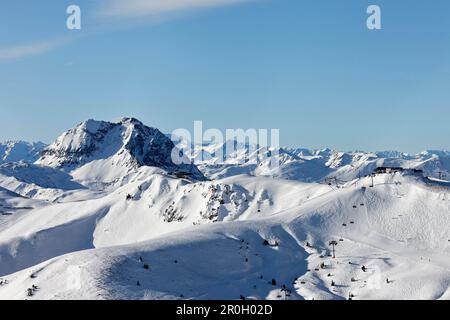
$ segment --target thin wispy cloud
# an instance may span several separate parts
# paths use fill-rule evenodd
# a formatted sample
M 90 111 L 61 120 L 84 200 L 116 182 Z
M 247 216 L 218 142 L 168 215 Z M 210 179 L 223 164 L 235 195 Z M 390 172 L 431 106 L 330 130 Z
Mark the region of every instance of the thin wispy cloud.
M 54 50 L 67 43 L 69 41 L 66 39 L 62 39 L 58 38 L 60 39 L 55 39 L 37 42 L 6 47 L 0 47 L 0 62 L 14 60 L 27 57 L 41 54 L 49 52 Z
M 160 23 L 172 18 L 177 17 L 181 14 L 197 10 L 236 5 L 251 2 L 256 2 L 262 0 L 107 0 L 100 3 L 97 11 L 100 15 L 105 17 L 130 19 L 135 18 L 145 18 L 149 17 L 152 19 L 144 19 L 146 23 Z M 0 47 L 0 63 L 23 58 L 44 54 L 55 50 L 71 41 L 59 38 L 57 39 L 44 40 L 31 43 L 13 45 L 4 47 Z M 109 21 L 101 29 L 97 27 L 103 24 L 98 24 L 96 29 L 90 32 L 91 36 L 99 33 L 112 32 L 117 29 L 124 28 L 121 24 L 114 26 Z M 142 20 L 134 22 L 139 23 L 145 22 Z M 99 16 L 90 16 L 93 18 Z
M 249 2 L 257 0 L 109 0 L 102 9 L 101 13 L 106 16 L 127 18 L 136 17 L 152 16 L 156 17 L 168 14 L 178 14 L 182 12 L 194 10 L 211 8 L 216 7 L 234 5 Z

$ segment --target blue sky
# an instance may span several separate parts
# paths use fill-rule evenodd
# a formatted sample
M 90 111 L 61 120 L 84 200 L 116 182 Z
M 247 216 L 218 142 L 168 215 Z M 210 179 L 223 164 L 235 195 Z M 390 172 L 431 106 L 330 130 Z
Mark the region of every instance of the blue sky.
M 166 132 L 179 128 L 192 129 L 194 120 L 203 120 L 205 128 L 279 128 L 282 145 L 320 148 L 327 147 L 342 150 L 379 150 L 396 149 L 412 153 L 427 149 L 450 149 L 450 18 L 450 1 L 398 0 L 394 1 L 332 0 L 109 0 L 35 1 L 17 0 L 2 2 L 0 13 L 0 140 L 15 139 L 51 141 L 63 131 L 88 118 L 114 120 L 123 116 L 133 116 Z M 82 8 L 82 31 L 66 30 L 66 7 L 75 3 Z M 382 31 L 369 31 L 366 27 L 366 9 L 372 3 L 382 8 Z

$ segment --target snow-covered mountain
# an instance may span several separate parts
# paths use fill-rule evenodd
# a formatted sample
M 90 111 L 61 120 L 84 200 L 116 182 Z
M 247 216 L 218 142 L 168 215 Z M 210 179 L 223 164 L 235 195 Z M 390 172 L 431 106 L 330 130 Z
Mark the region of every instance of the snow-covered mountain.
M 6 163 L 0 166 L 0 186 L 1 186 L 21 195 L 30 198 L 40 198 L 49 199 L 50 195 L 55 195 L 69 190 L 84 189 L 84 186 L 74 181 L 72 176 L 62 171 L 53 168 L 21 161 L 21 162 Z
M 171 140 L 157 129 L 145 126 L 138 120 L 131 118 L 124 118 L 117 122 L 111 122 L 88 120 L 65 132 L 50 145 L 40 150 L 39 156 L 34 163 L 30 163 L 30 158 L 17 155 L 15 159 L 19 162 L 7 162 L 0 165 L 0 185 L 23 196 L 49 200 L 53 201 L 66 192 L 85 189 L 103 191 L 107 189 L 113 190 L 142 175 L 161 174 L 198 181 L 202 181 L 206 179 L 195 165 L 189 164 L 176 165 L 172 162 L 171 153 L 175 146 Z
M 203 180 L 203 174 L 193 165 L 187 164 L 175 165 L 171 159 L 171 153 L 175 146 L 171 140 L 157 129 L 145 126 L 138 120 L 131 118 L 125 118 L 115 123 L 100 121 L 88 120 L 65 132 L 53 143 L 43 150 L 41 157 L 37 160 L 36 164 L 60 169 L 66 172 L 70 172 L 76 180 L 90 181 L 113 182 L 133 172 L 138 168 L 144 166 L 157 167 L 170 173 L 182 172 L 194 179 Z
M 46 146 L 44 143 L 39 142 L 35 143 L 31 143 L 22 141 L 8 141 L 4 143 L 0 142 L 0 164 L 10 162 L 24 161 L 30 163 L 34 162 L 39 158 L 42 151 Z
M 258 176 L 270 176 L 278 178 L 308 182 L 319 182 L 329 178 L 335 178 L 345 181 L 350 181 L 356 178 L 371 174 L 377 167 L 386 166 L 391 166 L 423 170 L 426 176 L 438 178 L 450 178 L 450 151 L 426 151 L 416 155 L 411 155 L 397 151 L 371 152 L 356 151 L 352 152 L 344 152 L 327 149 L 322 150 L 299 148 L 261 148 L 256 146 L 236 145 L 236 148 L 227 154 L 226 144 L 207 144 L 200 146 L 194 146 L 193 158 L 206 176 L 213 179 L 227 177 L 239 174 L 248 174 Z M 264 157 L 269 151 L 279 164 L 279 168 L 275 170 L 271 166 L 273 159 Z M 226 154 L 226 159 L 219 159 L 216 154 Z M 263 159 L 256 163 L 252 163 L 251 159 Z
M 145 206 L 168 191 L 133 184 L 105 198 L 80 202 L 70 201 L 34 211 L 7 228 L 0 229 L 1 277 L 8 283 L 0 288 L 0 298 L 13 299 L 236 299 L 242 296 L 248 299 L 413 299 L 450 299 L 450 243 L 449 196 L 448 187 L 433 186 L 416 177 L 384 174 L 376 177 L 373 189 L 369 178 L 361 179 L 358 184 L 332 190 L 326 186 L 274 180 L 269 178 L 236 177 L 232 180 L 215 182 L 221 185 L 234 183 L 233 189 L 245 194 L 262 194 L 264 200 L 256 197 L 238 220 L 188 225 L 177 220 L 165 222 Z M 200 184 L 181 188 L 190 196 L 184 204 L 194 209 L 185 211 L 188 221 L 194 216 L 200 217 L 198 211 L 202 206 L 197 188 L 205 190 Z M 133 188 L 144 191 L 134 200 L 126 201 L 123 196 Z M 335 260 L 331 256 L 330 240 L 338 242 Z M 38 289 L 26 296 L 34 284 Z
M 394 152 L 341 152 L 337 151 L 281 148 L 277 150 L 255 149 L 259 154 L 276 156 L 280 164 L 279 170 L 273 170 L 266 158 L 255 164 L 247 162 L 251 147 L 236 151 L 235 157 L 223 163 L 215 157 L 222 145 L 196 147 L 195 153 L 205 155 L 198 168 L 194 164 L 177 166 L 171 162 L 172 141 L 158 130 L 146 126 L 135 119 L 125 118 L 117 122 L 88 120 L 65 132 L 52 144 L 44 149 L 33 164 L 29 158 L 17 156 L 14 161 L 0 164 L 0 299 L 240 299 L 450 299 L 450 184 L 446 175 L 450 170 L 450 153 L 443 151 L 430 151 L 415 155 Z M 370 175 L 379 166 L 398 166 L 423 170 L 423 175 L 404 172 Z M 336 241 L 336 258 L 332 257 L 331 241 Z

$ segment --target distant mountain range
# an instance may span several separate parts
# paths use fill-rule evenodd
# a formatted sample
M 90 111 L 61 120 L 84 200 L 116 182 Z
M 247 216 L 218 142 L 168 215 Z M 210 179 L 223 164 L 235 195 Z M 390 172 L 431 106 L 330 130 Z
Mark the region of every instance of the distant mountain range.
M 227 144 L 210 145 L 195 146 L 193 156 L 202 172 L 209 178 L 222 178 L 239 174 L 248 174 L 258 176 L 266 176 L 306 182 L 318 182 L 328 178 L 336 178 L 341 180 L 348 181 L 371 174 L 379 166 L 391 166 L 423 170 L 425 175 L 437 178 L 450 178 L 450 151 L 427 151 L 414 155 L 396 151 L 370 152 L 357 151 L 353 152 L 344 152 L 327 149 L 284 148 L 270 149 L 238 144 L 235 151 L 229 152 L 227 160 L 219 159 L 216 154 L 226 154 Z M 274 170 L 271 166 L 271 158 L 263 157 L 268 153 L 278 161 L 279 167 Z M 263 160 L 253 164 L 249 159 L 257 159 L 258 157 Z
M 60 170 L 72 176 L 76 181 L 109 184 L 114 183 L 143 166 L 157 168 L 169 173 L 180 172 L 188 173 L 193 179 L 202 180 L 206 178 L 217 179 L 242 174 L 257 176 L 268 176 L 305 182 L 318 182 L 328 178 L 333 178 L 348 181 L 370 174 L 379 166 L 393 166 L 423 170 L 425 175 L 436 178 L 446 179 L 450 178 L 450 151 L 429 150 L 413 155 L 397 151 L 367 152 L 360 151 L 352 152 L 344 152 L 327 149 L 286 148 L 270 149 L 236 144 L 236 151 L 229 153 L 227 159 L 219 159 L 216 154 L 226 154 L 227 144 L 208 144 L 195 146 L 191 161 L 198 165 L 174 165 L 171 160 L 171 152 L 175 145 L 169 138 L 157 129 L 148 127 L 136 119 L 125 118 L 115 123 L 102 121 L 88 120 L 65 132 L 49 146 L 42 143 L 8 142 L 0 144 L 0 163 L 15 162 L 21 161 L 41 167 L 48 167 Z M 275 157 L 280 166 L 275 170 L 270 166 L 271 158 L 260 157 L 269 153 Z M 252 163 L 247 159 L 260 158 L 260 162 Z M 0 168 L 0 175 L 11 171 Z
M 35 143 L 31 143 L 22 141 L 7 141 L 3 143 L 0 141 L 0 164 L 8 162 L 16 162 L 20 161 L 33 162 L 39 158 L 41 153 L 46 146 L 46 144 L 39 142 Z
M 50 145 L 10 142 L 0 146 L 0 299 L 279 299 L 450 299 L 450 219 L 450 183 L 446 182 L 450 167 L 450 153 L 445 151 L 428 151 L 414 156 L 398 152 L 339 152 L 328 149 L 320 150 L 280 148 L 274 149 L 242 147 L 224 161 L 217 158 L 225 146 L 218 144 L 195 146 L 194 156 L 181 165 L 174 164 L 170 157 L 175 144 L 157 129 L 148 127 L 132 117 L 115 122 L 88 120 L 65 132 Z M 382 166 L 422 169 L 428 179 L 415 172 L 378 172 L 375 176 L 364 177 Z M 280 162 L 274 170 L 267 155 Z M 333 259 L 330 244 L 338 243 Z M 260 163 L 248 162 L 256 156 L 261 157 Z

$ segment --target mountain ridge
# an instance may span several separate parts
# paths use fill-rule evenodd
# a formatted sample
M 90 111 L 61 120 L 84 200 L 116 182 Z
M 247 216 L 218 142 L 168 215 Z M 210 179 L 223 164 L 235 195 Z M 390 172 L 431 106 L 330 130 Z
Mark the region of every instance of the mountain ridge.
M 192 164 L 185 164 L 177 165 L 172 162 L 171 157 L 172 151 L 175 147 L 174 143 L 156 128 L 148 127 L 135 118 L 124 118 L 117 122 L 96 121 L 91 119 L 83 122 L 59 136 L 55 141 L 42 151 L 41 156 L 35 164 L 58 168 L 70 172 L 95 162 L 97 167 L 102 165 L 104 170 L 116 170 L 121 167 L 120 175 L 143 166 L 156 167 L 172 172 L 180 171 L 197 180 L 204 180 L 202 173 Z
M 47 145 L 41 142 L 28 142 L 20 140 L 8 140 L 4 142 L 0 142 L 0 164 L 8 162 L 16 162 L 21 161 L 32 162 L 36 161 L 39 157 L 41 152 Z

